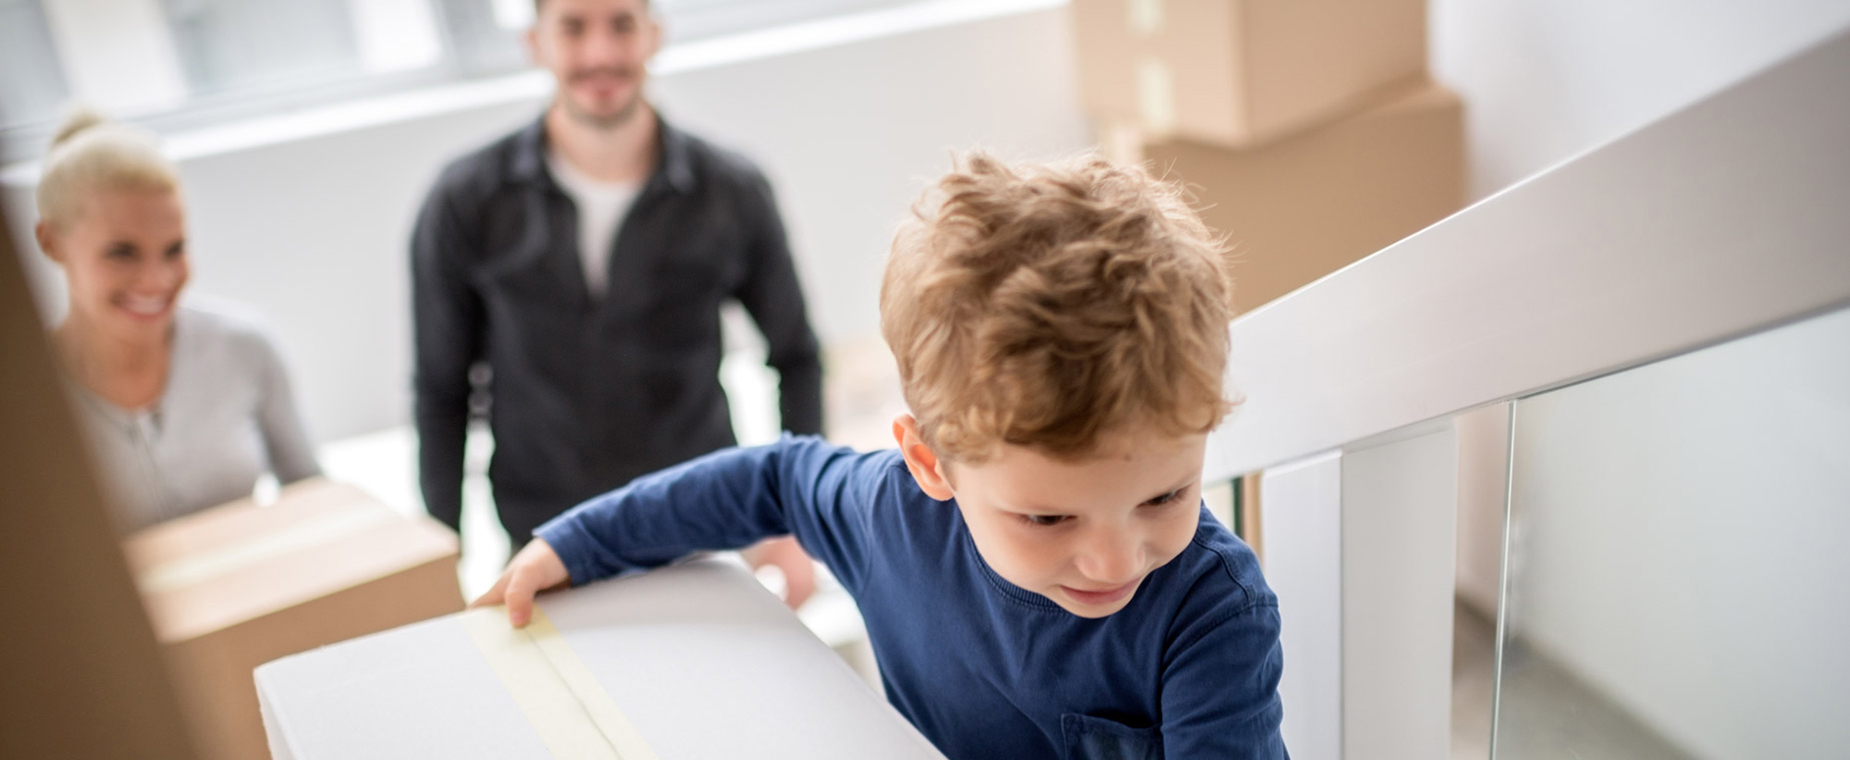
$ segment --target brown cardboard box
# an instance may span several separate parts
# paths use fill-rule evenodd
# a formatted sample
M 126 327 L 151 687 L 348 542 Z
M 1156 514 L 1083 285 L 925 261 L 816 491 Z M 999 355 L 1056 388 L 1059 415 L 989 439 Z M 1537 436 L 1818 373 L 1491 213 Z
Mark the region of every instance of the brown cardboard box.
M 1185 139 L 1228 147 L 1248 147 L 1327 121 L 1416 88 L 1426 75 L 1425 0 L 1074 0 L 1072 6 L 1084 106 L 1102 120 L 1135 123 L 1153 139 Z
M 456 572 L 458 544 L 454 533 L 427 518 L 407 519 L 353 486 L 316 479 L 288 486 L 271 507 L 242 500 L 154 526 L 129 537 L 123 545 L 204 757 L 231 759 L 266 757 L 267 747 L 252 678 L 253 668 L 280 657 L 460 610 L 463 605 Z
M 0 599 L 4 599 L 7 623 L 0 634 L 0 758 L 137 758 L 141 760 L 189 760 L 196 756 L 147 617 L 143 614 L 69 404 L 3 213 L 0 213 L 0 513 L 6 517 L 6 530 L 0 533 Z
M 1330 124 L 1253 149 L 1231 150 L 1178 141 L 1143 145 L 1120 140 L 1114 160 L 1141 158 L 1159 175 L 1187 183 L 1208 226 L 1230 236 L 1235 309 L 1242 312 L 1257 307 L 1389 245 L 1463 208 L 1466 198 L 1463 106 L 1456 94 L 1431 85 L 1421 91 Z

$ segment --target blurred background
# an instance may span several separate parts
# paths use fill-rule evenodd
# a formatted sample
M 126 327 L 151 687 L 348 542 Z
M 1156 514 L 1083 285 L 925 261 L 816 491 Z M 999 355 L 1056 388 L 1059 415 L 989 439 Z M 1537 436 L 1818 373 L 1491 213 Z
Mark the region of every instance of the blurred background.
M 404 425 L 411 407 L 407 245 L 414 210 L 442 163 L 537 116 L 551 85 L 544 72 L 526 71 L 518 35 L 532 17 L 527 0 L 0 0 L 0 174 L 16 240 L 49 307 L 62 303 L 59 282 L 30 239 L 36 162 L 66 101 L 79 100 L 162 133 L 183 174 L 197 272 L 190 293 L 225 296 L 262 307 L 282 340 L 312 437 L 326 443 Z M 1096 130 L 1082 103 L 1070 7 L 1059 0 L 657 0 L 670 40 L 655 64 L 654 98 L 671 119 L 759 161 L 779 193 L 818 331 L 829 346 L 850 346 L 876 339 L 875 285 L 891 227 L 927 179 L 946 169 L 952 149 L 984 145 L 1018 158 L 1059 156 L 1094 145 Z M 1572 2 L 1532 0 L 1433 0 L 1425 11 L 1430 74 L 1464 100 L 1468 199 L 1482 198 L 1699 97 L 1850 21 L 1850 4 L 1831 0 Z M 740 422 L 745 438 L 763 439 L 765 424 Z M 763 413 L 766 405 L 735 397 L 734 406 Z

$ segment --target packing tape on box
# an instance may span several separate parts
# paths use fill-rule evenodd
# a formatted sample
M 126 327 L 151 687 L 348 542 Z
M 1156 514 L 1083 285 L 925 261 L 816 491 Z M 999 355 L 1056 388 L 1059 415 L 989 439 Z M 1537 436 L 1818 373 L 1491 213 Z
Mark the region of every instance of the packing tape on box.
M 560 760 L 658 760 L 655 753 L 604 690 L 537 604 L 525 629 L 512 628 L 504 605 L 466 611 L 458 617 L 463 627 L 551 753 Z
M 1153 136 L 1161 137 L 1169 135 L 1175 129 L 1176 115 L 1174 78 L 1169 66 L 1159 59 L 1148 58 L 1139 62 L 1136 73 L 1139 112 L 1145 129 Z
M 139 576 L 138 583 L 145 594 L 161 593 L 193 585 L 212 578 L 232 573 L 281 555 L 345 538 L 399 518 L 387 508 L 381 508 L 341 511 L 321 515 L 259 538 L 157 565 Z
M 1164 0 L 1129 0 L 1127 4 L 1129 28 L 1139 35 L 1153 35 L 1161 30 L 1164 22 Z

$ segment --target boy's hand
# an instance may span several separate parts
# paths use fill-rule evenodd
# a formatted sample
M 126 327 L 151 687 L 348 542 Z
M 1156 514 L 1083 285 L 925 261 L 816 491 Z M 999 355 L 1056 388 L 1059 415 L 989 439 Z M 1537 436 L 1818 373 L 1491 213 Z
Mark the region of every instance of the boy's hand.
M 742 555 L 754 570 L 769 564 L 778 567 L 785 577 L 785 602 L 791 610 L 799 609 L 816 589 L 814 562 L 793 537 L 785 536 L 766 540 L 743 551 Z
M 535 596 L 538 592 L 565 585 L 570 581 L 569 572 L 551 546 L 542 539 L 536 537 L 514 556 L 496 583 L 484 594 L 469 605 L 473 608 L 503 603 L 507 606 L 510 622 L 516 628 L 524 628 L 530 620 Z

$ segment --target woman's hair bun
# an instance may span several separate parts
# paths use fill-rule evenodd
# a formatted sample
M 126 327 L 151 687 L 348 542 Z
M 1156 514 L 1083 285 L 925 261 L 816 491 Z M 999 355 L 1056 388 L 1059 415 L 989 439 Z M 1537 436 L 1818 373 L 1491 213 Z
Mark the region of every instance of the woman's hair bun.
M 86 200 L 95 192 L 110 190 L 169 191 L 178 189 L 178 173 L 170 160 L 163 156 L 154 135 L 131 124 L 110 120 L 91 109 L 79 106 L 71 109 L 57 130 L 41 166 L 41 173 L 36 190 L 40 218 L 56 226 L 66 226 L 81 216 Z
M 71 108 L 57 129 L 51 141 L 51 147 L 55 148 L 64 144 L 82 132 L 107 122 L 108 120 L 104 115 L 94 109 L 82 105 Z

